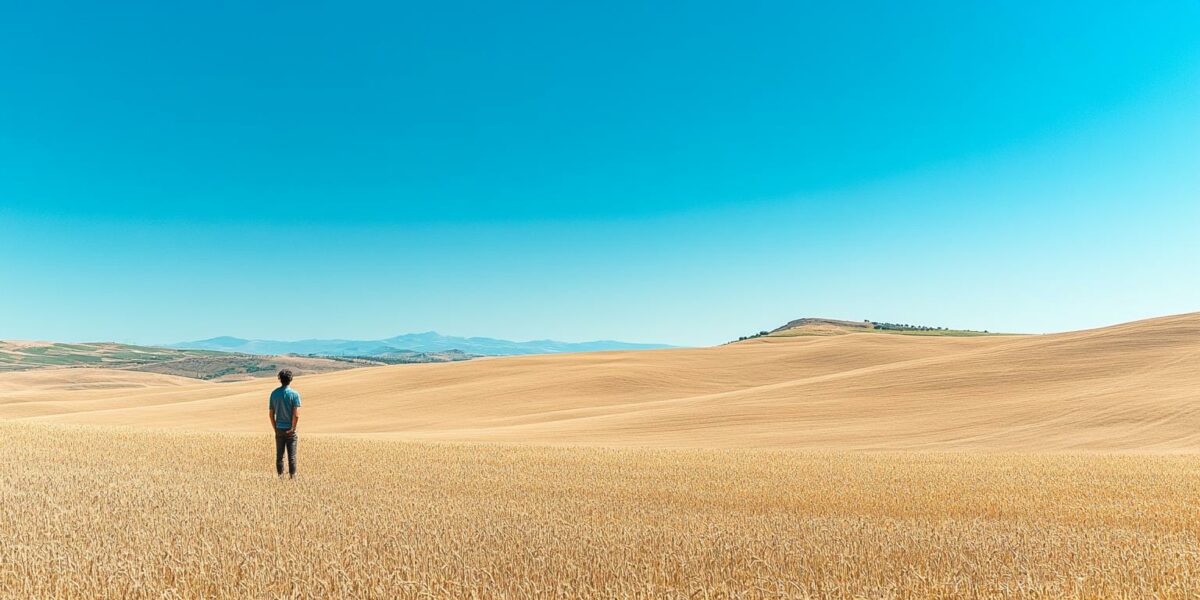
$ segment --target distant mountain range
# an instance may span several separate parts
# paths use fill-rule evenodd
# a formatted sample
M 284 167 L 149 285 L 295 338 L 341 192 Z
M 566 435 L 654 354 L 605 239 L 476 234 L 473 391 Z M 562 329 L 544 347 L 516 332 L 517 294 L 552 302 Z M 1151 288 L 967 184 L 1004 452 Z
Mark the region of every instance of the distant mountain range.
M 456 350 L 469 354 L 489 356 L 518 355 L 616 350 L 657 349 L 672 347 L 664 344 L 643 344 L 604 340 L 572 343 L 549 340 L 537 340 L 521 342 L 482 337 L 465 337 L 447 336 L 432 332 L 400 335 L 380 340 L 327 340 L 313 339 L 294 341 L 254 340 L 225 336 L 202 340 L 169 344 L 168 348 L 207 350 L 265 355 L 281 355 L 285 354 L 348 357 L 373 357 L 408 351 L 428 353 Z

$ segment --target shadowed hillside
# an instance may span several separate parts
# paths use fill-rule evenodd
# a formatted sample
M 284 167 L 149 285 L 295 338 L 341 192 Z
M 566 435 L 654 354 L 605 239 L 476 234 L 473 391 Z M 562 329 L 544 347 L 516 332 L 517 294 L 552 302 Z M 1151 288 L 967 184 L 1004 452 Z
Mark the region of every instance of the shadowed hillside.
M 630 446 L 786 447 L 834 449 L 1112 450 L 1180 452 L 1200 451 L 1200 312 L 1078 332 L 1038 336 L 935 337 L 849 333 L 831 336 L 765 337 L 714 348 L 511 357 L 447 364 L 409 365 L 345 371 L 301 378 L 295 384 L 305 397 L 305 432 L 365 434 L 398 438 Z M 119 389 L 102 380 L 62 387 L 76 379 L 72 370 L 59 370 L 39 381 L 17 381 L 14 374 L 0 376 L 0 417 L 225 431 L 262 431 L 264 398 L 271 385 L 264 382 L 218 384 L 138 379 L 134 373 L 123 373 Z

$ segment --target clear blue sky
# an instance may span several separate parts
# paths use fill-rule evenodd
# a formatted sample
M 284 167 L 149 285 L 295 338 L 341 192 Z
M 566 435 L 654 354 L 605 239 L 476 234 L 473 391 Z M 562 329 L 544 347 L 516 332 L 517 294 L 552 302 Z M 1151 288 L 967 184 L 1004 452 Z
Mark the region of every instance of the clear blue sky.
M 881 320 L 995 330 L 1039 332 L 1083 328 L 1200 308 L 1200 3 L 836 3 L 660 3 L 60 2 L 49 0 L 0 7 L 0 338 L 164 342 L 215 336 L 377 338 L 412 330 L 503 337 L 716 343 L 806 315 Z

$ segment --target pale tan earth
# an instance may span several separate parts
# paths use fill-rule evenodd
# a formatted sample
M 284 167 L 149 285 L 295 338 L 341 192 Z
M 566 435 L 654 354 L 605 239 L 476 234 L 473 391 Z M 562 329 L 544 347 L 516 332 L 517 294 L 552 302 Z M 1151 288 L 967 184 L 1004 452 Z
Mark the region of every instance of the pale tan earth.
M 302 394 L 305 433 L 350 434 L 396 439 L 614 446 L 789 448 L 836 450 L 1124 451 L 1180 453 L 1200 451 L 1200 312 L 1078 332 L 1031 336 L 943 337 L 850 332 L 831 336 L 764 337 L 712 348 L 522 356 L 453 363 L 372 367 L 302 377 L 293 384 Z M 0 418 L 222 432 L 260 432 L 266 425 L 266 396 L 272 386 L 262 381 L 214 383 L 146 373 L 97 369 L 61 369 L 43 372 L 0 374 Z

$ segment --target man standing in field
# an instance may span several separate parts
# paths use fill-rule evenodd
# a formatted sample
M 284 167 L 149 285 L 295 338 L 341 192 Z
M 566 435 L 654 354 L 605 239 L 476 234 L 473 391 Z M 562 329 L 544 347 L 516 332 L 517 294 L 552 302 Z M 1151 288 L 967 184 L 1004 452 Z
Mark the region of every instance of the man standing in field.
M 289 387 L 293 377 L 291 370 L 285 368 L 277 373 L 281 386 L 272 391 L 269 400 L 269 408 L 270 420 L 275 433 L 276 465 L 277 475 L 283 477 L 283 455 L 286 448 L 289 477 L 294 479 L 296 471 L 297 436 L 296 429 L 298 424 L 301 401 L 299 393 Z

